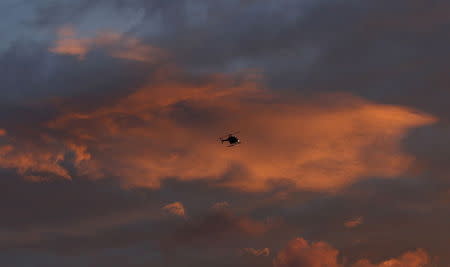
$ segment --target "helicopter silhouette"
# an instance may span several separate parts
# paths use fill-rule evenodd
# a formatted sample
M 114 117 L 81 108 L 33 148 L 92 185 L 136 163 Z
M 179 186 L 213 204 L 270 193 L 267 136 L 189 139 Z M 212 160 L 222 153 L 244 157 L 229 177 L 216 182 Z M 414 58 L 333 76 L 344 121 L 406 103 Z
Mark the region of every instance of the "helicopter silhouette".
M 229 145 L 226 147 L 231 147 L 237 145 L 239 145 L 241 143 L 239 139 L 235 134 L 239 133 L 240 132 L 236 132 L 220 137 L 219 138 L 219 139 L 223 145 L 224 142 L 229 142 Z

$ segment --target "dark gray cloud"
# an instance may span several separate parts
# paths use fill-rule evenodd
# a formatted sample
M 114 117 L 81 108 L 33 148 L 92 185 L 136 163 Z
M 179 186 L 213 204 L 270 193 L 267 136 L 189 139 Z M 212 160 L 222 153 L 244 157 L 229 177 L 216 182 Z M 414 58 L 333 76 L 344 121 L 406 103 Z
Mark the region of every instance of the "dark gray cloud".
M 449 4 L 444 1 L 413 0 L 364 2 L 360 1 L 257 1 L 245 0 L 203 1 L 82 0 L 78 1 L 40 1 L 32 4 L 25 1 L 5 1 L 0 6 L 2 40 L 0 44 L 0 127 L 8 130 L 8 138 L 28 141 L 31 148 L 39 145 L 36 138 L 47 129 L 43 124 L 58 116 L 58 108 L 88 110 L 109 103 L 141 86 L 151 84 L 154 71 L 168 62 L 146 63 L 113 58 L 101 49 L 92 49 L 83 60 L 49 51 L 57 37 L 56 30 L 65 25 L 72 25 L 82 37 L 92 37 L 96 32 L 109 29 L 138 38 L 148 44 L 165 49 L 170 53 L 170 62 L 186 70 L 190 83 L 203 82 L 202 73 L 231 72 L 247 68 L 261 69 L 270 90 L 291 90 L 307 94 L 335 91 L 343 91 L 385 104 L 406 105 L 434 115 L 441 120 L 438 124 L 413 131 L 402 143 L 403 148 L 418 160 L 409 176 L 390 180 L 368 179 L 335 194 L 291 191 L 288 183 L 262 193 L 247 193 L 224 189 L 203 181 L 182 182 L 175 179 L 165 180 L 159 190 L 122 188 L 116 178 L 93 180 L 76 174 L 67 158 L 63 163 L 73 176 L 72 180 L 53 180 L 37 183 L 26 181 L 10 170 L 0 172 L 0 236 L 1 258 L 10 266 L 82 266 L 271 266 L 272 256 L 261 258 L 239 255 L 238 250 L 245 247 L 266 248 L 277 253 L 290 239 L 300 236 L 308 240 L 327 241 L 340 251 L 350 263 L 363 258 L 378 262 L 421 247 L 433 257 L 439 257 L 438 266 L 447 266 L 450 262 L 447 252 L 449 213 L 449 110 L 448 105 L 450 81 L 446 72 L 449 68 Z M 206 127 L 218 122 L 213 119 L 221 116 L 180 101 L 175 105 L 171 117 L 185 127 Z M 165 218 L 160 212 L 161 206 L 175 201 L 182 202 L 190 218 Z M 210 210 L 215 202 L 229 202 L 228 212 L 215 213 Z M 346 228 L 344 222 L 357 217 L 363 218 L 363 223 L 353 228 Z M 63 131 L 53 135 L 63 138 Z
M 382 102 L 414 106 L 447 117 L 445 108 L 446 88 L 449 82 L 441 71 L 447 67 L 449 60 L 445 51 L 450 39 L 444 33 L 449 20 L 444 11 L 450 9 L 444 1 L 425 2 L 421 0 L 413 1 L 365 3 L 354 1 L 343 3 L 332 1 L 286 1 L 281 4 L 273 1 L 182 1 L 177 3 L 164 1 L 103 1 L 51 2 L 38 5 L 35 27 L 56 29 L 65 24 L 74 25 L 79 31 L 92 34 L 95 30 L 112 28 L 120 32 L 134 33 L 153 44 L 168 49 L 179 63 L 198 71 L 230 71 L 242 68 L 262 68 L 272 88 L 287 88 L 309 92 L 326 91 L 347 91 Z M 110 73 L 115 69 L 101 69 L 112 64 L 96 58 L 78 69 L 61 70 L 73 74 L 73 79 L 83 79 L 81 72 L 94 72 L 99 74 Z M 92 86 L 86 85 L 73 90 L 91 90 Z M 119 20 L 120 25 L 131 24 L 127 30 L 116 26 Z M 128 75 L 142 73 L 137 71 L 126 71 Z M 109 83 L 97 84 L 96 89 Z M 25 72 L 24 77 L 33 77 Z M 39 65 L 41 71 L 47 69 Z M 8 62 L 9 67 L 16 65 Z M 50 85 L 57 83 L 49 80 Z
M 38 101 L 46 101 L 55 100 L 62 97 L 77 97 L 81 98 L 85 95 L 98 96 L 109 98 L 128 92 L 131 88 L 136 88 L 146 81 L 152 70 L 152 66 L 144 63 L 136 62 L 125 62 L 111 58 L 100 51 L 93 51 L 85 61 L 81 62 L 74 57 L 62 55 L 56 55 L 48 51 L 50 43 L 41 43 L 21 41 L 17 41 L 6 51 L 0 55 L 0 63 L 2 67 L 2 73 L 0 80 L 3 89 L 0 93 L 2 105 L 20 105 L 24 103 L 38 103 Z M 84 102 L 91 98 L 84 97 Z
M 375 262 L 379 262 L 409 250 L 413 250 L 420 247 L 425 249 L 433 256 L 440 255 L 440 263 L 444 264 L 450 260 L 444 255 L 446 235 L 443 231 L 450 218 L 447 214 L 447 209 L 449 183 L 433 181 L 425 176 L 414 179 L 384 180 L 373 179 L 358 183 L 338 195 L 317 197 L 309 202 L 285 210 L 283 215 L 288 223 L 302 230 L 302 234 L 309 240 L 326 240 L 339 249 L 349 262 L 353 262 L 361 258 L 368 258 Z M 354 228 L 346 228 L 344 222 L 356 217 L 364 218 L 362 223 Z

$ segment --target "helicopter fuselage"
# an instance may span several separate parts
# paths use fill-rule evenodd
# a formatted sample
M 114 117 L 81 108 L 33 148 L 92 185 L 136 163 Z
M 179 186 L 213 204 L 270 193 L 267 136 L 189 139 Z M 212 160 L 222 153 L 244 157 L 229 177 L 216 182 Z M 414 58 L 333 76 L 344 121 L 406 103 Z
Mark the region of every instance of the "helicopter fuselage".
M 229 136 L 227 139 L 223 139 L 221 140 L 223 144 L 223 142 L 229 142 L 231 144 L 236 144 L 240 143 L 240 141 L 237 137 L 233 136 Z

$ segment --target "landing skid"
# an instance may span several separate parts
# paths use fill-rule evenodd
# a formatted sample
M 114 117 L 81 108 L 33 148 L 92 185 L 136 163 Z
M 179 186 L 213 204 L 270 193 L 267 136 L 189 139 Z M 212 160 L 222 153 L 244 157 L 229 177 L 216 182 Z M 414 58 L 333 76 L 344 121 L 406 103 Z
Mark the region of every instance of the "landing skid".
M 239 143 L 237 144 L 226 145 L 228 146 L 226 147 L 233 147 L 241 144 Z

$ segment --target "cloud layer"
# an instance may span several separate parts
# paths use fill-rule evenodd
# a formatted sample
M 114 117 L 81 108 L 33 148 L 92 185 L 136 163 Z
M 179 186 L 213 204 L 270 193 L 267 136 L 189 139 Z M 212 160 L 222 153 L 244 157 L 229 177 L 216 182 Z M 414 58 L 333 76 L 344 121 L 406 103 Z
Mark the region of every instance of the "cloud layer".
M 60 109 L 58 116 L 44 123 L 44 132 L 23 142 L 40 143 L 42 149 L 40 162 L 19 159 L 26 158 L 29 153 L 16 148 L 12 144 L 3 147 L 3 166 L 17 169 L 21 172 L 48 172 L 67 179 L 70 175 L 57 162 L 63 160 L 65 151 L 72 151 L 74 155 L 74 164 L 80 173 L 94 177 L 115 175 L 121 177 L 125 186 L 146 186 L 157 189 L 163 179 L 174 177 L 181 180 L 207 179 L 216 184 L 246 191 L 264 191 L 283 183 L 289 183 L 302 190 L 323 191 L 335 191 L 352 184 L 363 177 L 393 177 L 406 174 L 414 161 L 413 157 L 402 151 L 401 141 L 409 129 L 430 124 L 436 121 L 434 117 L 404 107 L 378 104 L 346 94 L 326 94 L 313 98 L 264 90 L 258 73 L 254 71 L 231 75 L 218 74 L 195 78 L 175 68 L 166 66 L 157 71 L 151 79 L 150 84 L 88 111 Z M 240 129 L 243 143 L 238 149 L 225 148 L 213 139 L 233 129 Z M 44 148 L 51 143 L 60 143 L 63 149 L 52 151 Z
M 113 57 L 123 59 L 148 62 L 155 61 L 162 58 L 164 54 L 163 50 L 142 43 L 139 39 L 131 37 L 125 36 L 123 34 L 110 31 L 98 32 L 92 37 L 78 37 L 75 30 L 72 26 L 63 26 L 58 31 L 58 38 L 55 42 L 54 46 L 49 48 L 49 51 L 55 53 L 76 56 L 80 59 L 84 59 L 91 49 L 104 49 Z
M 409 251 L 404 253 L 397 258 L 388 259 L 377 264 L 372 264 L 368 259 L 362 259 L 353 264 L 343 264 L 341 260 L 338 259 L 339 251 L 334 248 L 329 244 L 325 242 L 314 242 L 310 243 L 302 238 L 297 238 L 292 240 L 279 252 L 274 260 L 273 265 L 275 267 L 304 267 L 308 266 L 315 267 L 323 266 L 332 267 L 344 266 L 359 267 L 426 267 L 430 262 L 429 254 L 421 248 L 414 251 Z
M 323 266 L 336 267 L 341 266 L 338 262 L 337 256 L 339 252 L 327 243 L 323 242 L 317 242 L 310 244 L 302 238 L 297 238 L 290 241 L 284 249 L 278 253 L 276 258 L 274 261 L 274 267 L 301 267 L 305 266 L 318 267 Z
M 343 266 L 445 267 L 450 265 L 447 229 L 450 222 L 449 86 L 448 17 L 450 5 L 442 1 L 410 0 L 389 1 L 285 0 L 178 0 L 96 0 L 26 1 L 0 0 L 2 39 L 0 43 L 0 211 L 0 256 L 3 265 L 16 267 L 35 266 L 199 266 Z M 230 148 L 221 144 L 216 138 L 235 130 L 243 144 Z

